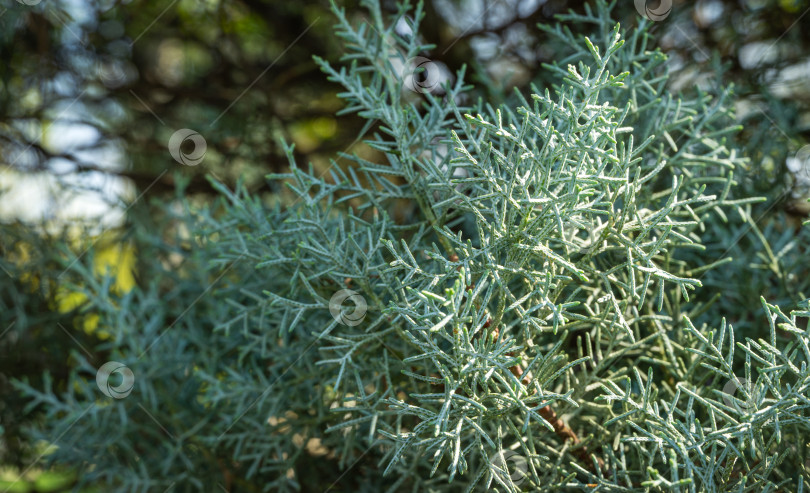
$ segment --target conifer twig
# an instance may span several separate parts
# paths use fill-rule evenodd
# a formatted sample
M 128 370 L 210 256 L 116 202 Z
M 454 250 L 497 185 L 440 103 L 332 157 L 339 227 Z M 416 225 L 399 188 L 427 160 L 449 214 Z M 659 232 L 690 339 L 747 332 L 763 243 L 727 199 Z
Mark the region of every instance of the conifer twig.
M 572 446 L 576 447 L 581 441 L 573 430 L 560 418 L 557 415 L 550 405 L 546 405 L 537 412 L 553 427 L 556 435 L 564 441 L 570 441 Z M 583 446 L 571 451 L 574 455 L 593 470 L 592 462 L 587 447 Z M 531 378 L 529 374 L 524 375 L 522 368 L 518 365 L 513 365 L 510 370 L 527 388 L 531 382 Z M 600 457 L 595 457 L 600 470 L 604 470 L 605 466 L 604 462 Z

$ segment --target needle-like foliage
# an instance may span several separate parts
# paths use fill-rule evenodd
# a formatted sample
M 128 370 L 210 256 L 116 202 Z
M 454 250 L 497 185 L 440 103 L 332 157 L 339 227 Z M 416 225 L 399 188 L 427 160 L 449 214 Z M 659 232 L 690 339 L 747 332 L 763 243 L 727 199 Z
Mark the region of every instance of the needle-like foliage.
M 82 379 L 59 395 L 21 385 L 46 411 L 50 426 L 41 438 L 73 437 L 52 454 L 59 460 L 86 466 L 86 476 L 134 491 L 193 490 L 218 481 L 241 491 L 337 490 L 368 491 L 661 491 L 801 491 L 806 457 L 810 343 L 807 306 L 789 315 L 762 300 L 768 339 L 736 338 L 734 329 L 718 318 L 719 330 L 690 321 L 706 314 L 708 296 L 700 278 L 726 261 L 705 253 L 706 230 L 746 211 L 755 198 L 734 199 L 735 181 L 747 164 L 732 143 L 730 92 L 670 94 L 664 55 L 652 48 L 645 26 L 623 31 L 610 20 L 610 7 L 601 2 L 585 16 L 566 16 L 563 21 L 592 25 L 592 36 L 579 38 L 563 27 L 540 26 L 573 51 L 549 70 L 558 73 L 558 85 L 515 95 L 515 105 L 471 103 L 463 69 L 440 90 L 409 91 L 402 72 L 431 48 L 418 43 L 419 10 L 405 5 L 389 20 L 376 2 L 367 2 L 369 18 L 357 25 L 336 7 L 337 31 L 345 43 L 345 66 L 318 65 L 342 88 L 347 112 L 358 112 L 376 131 L 365 140 L 381 159 L 344 154 L 325 177 L 290 160 L 290 172 L 269 178 L 286 184 L 294 199 L 273 208 L 240 189 L 233 192 L 218 184 L 224 200 L 184 215 L 190 235 L 182 267 L 153 266 L 143 288 L 116 302 L 99 300 L 102 322 L 113 334 L 105 347 L 137 375 L 133 395 L 113 402 L 102 398 L 92 379 Z M 402 37 L 393 27 L 410 13 L 412 35 Z M 80 371 L 94 372 L 94 365 L 79 354 Z M 194 300 L 185 310 L 174 299 Z

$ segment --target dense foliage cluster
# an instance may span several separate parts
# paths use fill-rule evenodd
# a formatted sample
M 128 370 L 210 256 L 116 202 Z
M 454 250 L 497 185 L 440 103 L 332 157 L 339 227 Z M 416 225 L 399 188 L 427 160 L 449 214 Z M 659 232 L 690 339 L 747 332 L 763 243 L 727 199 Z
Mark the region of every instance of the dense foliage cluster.
M 140 226 L 122 241 L 138 245 L 137 287 L 112 290 L 113 277 L 93 272 L 94 251 L 64 264 L 64 282 L 88 300 L 68 316 L 79 326 L 91 317 L 104 336 L 75 347 L 71 373 L 15 384 L 42 419 L 32 435 L 55 446 L 48 459 L 80 468 L 83 482 L 104 482 L 126 491 L 302 491 L 530 491 L 567 488 L 585 491 L 802 491 L 807 465 L 810 339 L 798 242 L 808 234 L 759 229 L 750 212 L 757 199 L 738 192 L 750 164 L 737 148 L 729 90 L 671 92 L 663 53 L 653 48 L 646 27 L 620 30 L 606 4 L 562 19 L 586 27 L 587 38 L 560 27 L 542 29 L 572 50 L 547 69 L 557 83 L 495 106 L 468 97 L 463 68 L 441 88 L 428 86 L 418 70 L 405 88 L 402 69 L 431 50 L 418 39 L 421 11 L 405 5 L 390 19 L 371 1 L 368 24 L 355 25 L 336 7 L 337 29 L 345 48 L 344 66 L 317 61 L 330 80 L 342 86 L 347 111 L 381 127 L 367 142 L 387 158 L 380 163 L 345 153 L 326 175 L 297 164 L 289 146 L 290 172 L 268 176 L 289 189 L 279 202 L 268 203 L 239 185 L 235 191 L 212 179 L 221 196 L 211 204 L 177 198 L 163 218 L 133 218 Z M 130 394 L 112 395 L 97 382 L 98 369 L 108 361 L 121 362 L 135 375 Z M 751 236 L 761 243 L 761 263 L 729 255 Z M 3 304 L 19 305 L 10 298 L 50 288 L 29 278 L 2 296 Z M 744 307 L 726 297 L 722 280 L 739 278 L 746 271 L 757 281 L 731 290 Z M 748 288 L 777 297 L 782 309 L 765 298 L 754 308 L 744 294 Z M 3 237 L 3 249 L 17 252 L 21 240 Z M 12 258 L 4 264 L 16 279 L 19 263 Z M 742 317 L 747 333 L 725 321 Z M 409 30 L 395 28 L 408 18 Z

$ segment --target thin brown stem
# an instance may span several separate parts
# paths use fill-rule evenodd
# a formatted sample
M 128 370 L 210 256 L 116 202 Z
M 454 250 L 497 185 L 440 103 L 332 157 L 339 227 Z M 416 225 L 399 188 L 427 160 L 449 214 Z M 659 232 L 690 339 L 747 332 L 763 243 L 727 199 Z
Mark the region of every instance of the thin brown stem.
M 557 415 L 549 404 L 539 410 L 539 414 L 552 426 L 556 435 L 564 441 L 570 441 L 571 445 L 575 447 L 580 444 L 581 441 L 573 430 L 561 419 Z M 587 447 L 583 446 L 572 450 L 572 453 L 580 460 L 592 470 L 594 469 Z M 520 365 L 513 365 L 510 370 L 527 388 L 531 382 L 531 376 L 525 375 Z M 601 458 L 596 457 L 599 470 L 605 471 L 605 466 L 604 462 Z

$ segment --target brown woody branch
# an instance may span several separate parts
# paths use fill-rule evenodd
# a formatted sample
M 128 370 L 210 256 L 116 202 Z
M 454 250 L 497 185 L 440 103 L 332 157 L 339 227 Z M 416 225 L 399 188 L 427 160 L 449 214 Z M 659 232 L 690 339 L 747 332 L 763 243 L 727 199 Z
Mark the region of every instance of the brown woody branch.
M 573 430 L 561 419 L 557 415 L 549 404 L 539 410 L 539 414 L 552 426 L 556 435 L 565 442 L 569 440 L 573 447 L 577 447 L 581 441 Z M 582 446 L 571 451 L 573 454 L 593 471 L 593 464 L 590 458 L 590 454 L 586 446 Z M 510 370 L 527 388 L 532 381 L 529 375 L 524 376 L 522 368 L 518 365 L 513 365 Z M 604 462 L 601 458 L 596 457 L 599 469 L 605 471 L 605 466 Z

